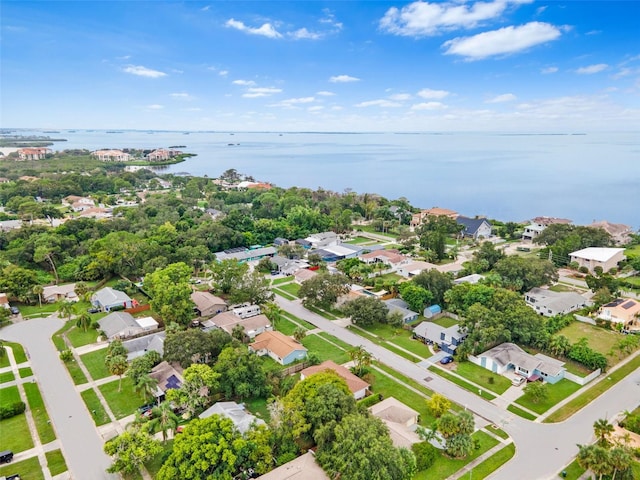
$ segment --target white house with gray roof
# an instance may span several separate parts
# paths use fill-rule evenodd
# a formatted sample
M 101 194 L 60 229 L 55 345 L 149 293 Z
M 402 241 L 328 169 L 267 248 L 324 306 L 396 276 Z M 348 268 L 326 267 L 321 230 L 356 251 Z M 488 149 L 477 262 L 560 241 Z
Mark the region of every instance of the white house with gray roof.
M 276 248 L 272 246 L 262 247 L 250 249 L 243 247 L 239 247 L 225 250 L 225 251 L 215 253 L 215 259 L 220 262 L 224 260 L 231 259 L 241 262 L 245 262 L 255 260 L 259 260 L 265 257 L 273 257 L 277 252 Z
M 591 303 L 580 294 L 573 292 L 557 292 L 550 290 L 536 287 L 525 293 L 525 300 L 528 305 L 541 315 L 549 317 L 557 315 L 566 314 L 579 309 Z
M 127 360 L 130 361 L 145 354 L 150 351 L 154 351 L 163 356 L 164 352 L 164 342 L 167 334 L 163 331 L 154 334 L 146 335 L 133 339 L 122 342 L 123 347 L 127 350 Z
M 109 314 L 98 321 L 99 326 L 109 341 L 117 339 L 121 339 L 128 338 L 146 331 L 151 331 L 157 329 L 159 324 L 151 317 L 135 318 L 130 314 L 126 312 L 117 311 Z
M 541 379 L 553 384 L 561 380 L 565 375 L 564 363 L 542 354 L 530 355 L 518 346 L 512 343 L 502 343 L 485 352 L 475 356 L 469 356 L 469 361 L 498 374 L 503 374 L 512 372 L 525 377 L 530 381 L 533 381 Z
M 95 292 L 91 298 L 91 304 L 103 311 L 109 312 L 112 308 L 123 307 L 124 309 L 133 307 L 135 302 L 126 293 L 109 287 L 105 287 Z
M 411 310 L 408 305 L 404 300 L 396 298 L 385 300 L 383 301 L 388 308 L 390 313 L 396 312 L 400 312 L 402 315 L 403 323 L 409 323 L 418 319 L 419 315 L 417 312 Z
M 464 340 L 467 336 L 467 333 L 461 330 L 457 324 L 446 328 L 440 325 L 430 321 L 422 322 L 413 329 L 413 337 L 421 341 L 426 344 L 437 344 L 442 351 L 451 354 L 455 354 L 457 348 Z
M 246 411 L 243 404 L 239 404 L 235 402 L 217 402 L 199 415 L 200 420 L 216 414 L 231 420 L 240 433 L 244 435 L 251 427 L 253 425 L 263 425 L 266 423 Z

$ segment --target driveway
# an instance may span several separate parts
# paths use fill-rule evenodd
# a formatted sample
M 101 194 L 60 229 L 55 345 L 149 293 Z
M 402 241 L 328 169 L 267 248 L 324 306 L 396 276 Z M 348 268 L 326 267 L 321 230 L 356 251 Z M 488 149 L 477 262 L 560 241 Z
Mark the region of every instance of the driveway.
M 521 478 L 541 480 L 557 478 L 557 473 L 573 459 L 578 451 L 576 444 L 589 443 L 593 438 L 593 423 L 600 418 L 612 419 L 618 412 L 635 408 L 640 397 L 640 371 L 631 374 L 565 422 L 554 424 L 546 424 L 530 422 L 503 409 L 481 398 L 436 375 L 428 375 L 432 378 L 427 384 L 424 380 L 426 371 L 419 366 L 320 316 L 305 309 L 299 301 L 289 301 L 276 295 L 276 302 L 285 310 L 309 322 L 349 344 L 355 346 L 362 346 L 377 359 L 417 382 L 444 395 L 488 421 L 501 427 L 512 437 L 517 447 L 515 458 L 488 478 L 499 480 L 511 480 L 515 478 Z
M 59 440 L 72 478 L 81 479 L 117 479 L 119 476 L 108 474 L 105 470 L 111 463 L 110 459 L 103 451 L 103 441 L 98 434 L 94 423 L 63 364 L 59 359 L 58 353 L 51 340 L 52 335 L 63 326 L 64 321 L 53 317 L 25 321 L 5 327 L 0 332 L 2 338 L 22 344 L 25 348 L 29 357 L 34 374 L 38 381 L 45 404 Z

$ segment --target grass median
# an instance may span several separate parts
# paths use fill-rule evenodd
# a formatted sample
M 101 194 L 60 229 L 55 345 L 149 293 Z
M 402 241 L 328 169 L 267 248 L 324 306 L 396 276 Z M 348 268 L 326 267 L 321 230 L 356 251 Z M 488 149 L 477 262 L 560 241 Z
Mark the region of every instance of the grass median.
M 432 366 L 427 369 L 444 378 L 478 396 L 487 400 L 491 400 L 496 398 L 496 396 L 488 391 L 480 388 L 452 374 L 445 370 L 435 366 Z
M 88 410 L 91 414 L 96 426 L 100 426 L 109 423 L 110 419 L 104 407 L 100 401 L 95 391 L 91 388 L 90 388 L 81 392 L 81 396 L 86 405 Z
M 510 404 L 507 408 L 507 410 L 527 420 L 532 420 L 530 421 L 536 420 L 537 416 L 526 411 L 518 407 L 513 404 Z
M 500 450 L 473 468 L 472 473 L 473 480 L 478 480 L 486 478 L 488 476 L 510 460 L 515 454 L 515 444 L 511 443 Z
M 26 395 L 36 428 L 42 444 L 46 444 L 56 439 L 55 433 L 47 412 L 37 383 L 24 383 L 23 387 Z
M 51 451 L 45 453 L 47 461 L 47 465 L 49 469 L 52 476 L 55 476 L 64 472 L 68 470 L 64 457 L 60 449 L 55 450 Z

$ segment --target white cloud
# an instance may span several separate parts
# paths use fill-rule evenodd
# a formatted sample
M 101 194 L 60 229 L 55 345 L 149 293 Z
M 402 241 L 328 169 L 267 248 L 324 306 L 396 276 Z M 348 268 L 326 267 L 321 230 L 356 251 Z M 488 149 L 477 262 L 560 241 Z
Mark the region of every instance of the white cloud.
M 331 107 L 331 110 L 335 111 L 339 111 L 343 110 L 343 107 L 338 105 L 335 105 Z
M 326 15 L 318 21 L 321 23 L 331 25 L 334 29 L 334 30 L 338 31 L 342 29 L 344 25 L 340 22 L 336 21 L 335 16 L 331 11 L 330 9 L 326 8 L 322 12 Z
M 255 82 L 251 80 L 246 80 L 241 79 L 232 81 L 233 86 L 234 85 L 247 86 L 255 86 L 256 84 Z
M 201 8 L 200 10 L 204 12 L 209 11 L 211 7 L 212 6 L 208 5 L 206 6 Z
M 312 106 L 307 109 L 310 112 L 317 112 L 322 110 L 325 108 L 322 106 Z
M 444 104 L 440 102 L 424 102 L 422 103 L 415 104 L 410 108 L 413 110 L 439 110 L 447 108 L 448 107 Z
M 379 99 L 377 100 L 366 101 L 355 105 L 357 107 L 365 107 L 376 106 L 386 108 L 395 108 L 403 106 L 401 103 L 395 102 L 389 100 L 383 99 Z
M 576 73 L 585 75 L 584 74 L 588 75 L 598 73 L 603 71 L 608 68 L 608 64 L 595 64 L 584 67 L 578 68 L 576 72 Z
M 218 72 L 218 75 L 224 77 L 226 77 L 228 75 L 229 71 L 226 70 L 222 70 Z
M 184 92 L 179 92 L 181 93 L 172 93 L 169 95 L 173 98 L 183 100 L 192 100 L 195 98 L 189 94 Z
M 191 107 L 193 108 L 189 108 L 183 109 L 184 111 L 193 112 L 197 112 L 202 111 L 202 108 L 196 107 Z
M 225 24 L 227 26 L 249 34 L 263 36 L 270 38 L 280 38 L 283 36 L 270 23 L 266 23 L 261 26 L 257 28 L 248 26 L 243 23 L 232 18 L 228 20 Z
M 510 93 L 506 93 L 508 94 L 504 94 L 496 96 L 490 99 L 485 101 L 485 103 L 499 103 L 510 102 L 516 100 L 517 97 L 514 94 Z
M 316 100 L 314 97 L 303 97 L 299 98 L 294 98 L 286 99 L 274 104 L 268 106 L 275 107 L 294 108 L 295 105 L 303 104 L 312 103 Z
M 150 104 L 152 105 L 147 105 L 146 108 L 152 110 L 160 110 L 164 108 L 164 106 L 159 104 Z
M 335 93 L 328 91 L 320 91 L 315 93 L 317 94 L 315 95 L 324 96 L 334 96 L 335 94 Z
M 356 77 L 354 77 L 347 75 L 336 75 L 338 76 L 334 76 L 330 77 L 329 82 L 334 83 L 344 83 L 355 82 L 360 81 L 360 79 Z
M 555 73 L 559 71 L 558 67 L 552 66 L 550 67 L 546 67 L 542 69 L 541 68 L 541 73 L 544 74 L 551 74 Z
M 163 72 L 156 70 L 150 69 L 146 67 L 142 66 L 129 65 L 122 69 L 126 73 L 132 74 L 137 76 L 141 76 L 151 78 L 158 78 L 166 76 L 167 74 Z
M 270 96 L 277 93 L 281 93 L 282 89 L 275 88 L 271 87 L 254 87 L 246 89 L 248 91 L 241 96 L 247 98 L 254 98 L 265 97 Z
M 461 55 L 470 60 L 476 60 L 498 55 L 512 54 L 549 41 L 556 40 L 562 34 L 559 28 L 551 24 L 540 22 L 531 22 L 521 26 L 511 26 L 491 31 L 484 32 L 473 36 L 455 38 L 444 43 L 442 47 L 446 49 L 445 54 Z
M 389 96 L 389 99 L 395 101 L 405 101 L 411 99 L 412 97 L 410 94 L 406 93 L 396 93 L 398 94 L 393 94 Z
M 440 99 L 444 98 L 449 95 L 450 92 L 443 90 L 435 90 L 426 88 L 419 91 L 417 95 L 425 99 Z
M 306 39 L 317 40 L 322 38 L 323 34 L 315 32 L 312 32 L 303 27 L 297 30 L 288 33 L 289 36 L 295 39 Z
M 436 35 L 444 31 L 473 28 L 489 20 L 497 18 L 512 4 L 529 3 L 534 0 L 493 0 L 495 1 L 479 2 L 465 4 L 457 1 L 452 2 L 432 3 L 421 1 L 414 2 L 399 9 L 395 7 L 390 8 L 379 22 L 380 28 L 385 31 L 396 35 L 420 37 Z

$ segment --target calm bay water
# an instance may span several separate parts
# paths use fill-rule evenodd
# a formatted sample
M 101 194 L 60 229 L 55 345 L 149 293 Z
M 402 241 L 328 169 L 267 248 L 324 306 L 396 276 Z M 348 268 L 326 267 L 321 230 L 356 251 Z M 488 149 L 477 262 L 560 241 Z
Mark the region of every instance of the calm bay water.
M 478 214 L 505 220 L 522 221 L 540 215 L 567 217 L 580 225 L 603 219 L 640 228 L 640 133 L 592 133 L 576 135 L 537 135 L 474 133 L 414 134 L 375 133 L 352 134 L 292 133 L 263 133 L 161 132 L 127 131 L 115 133 L 79 131 L 44 134 L 69 139 L 52 147 L 57 150 L 69 148 L 156 148 L 185 144 L 184 151 L 198 155 L 182 163 L 163 169 L 163 173 L 189 173 L 193 175 L 216 177 L 229 167 L 282 187 L 296 186 L 341 191 L 348 187 L 359 193 L 378 193 L 390 199 L 406 197 L 413 205 L 424 208 L 435 206 L 452 208 L 469 217 Z

